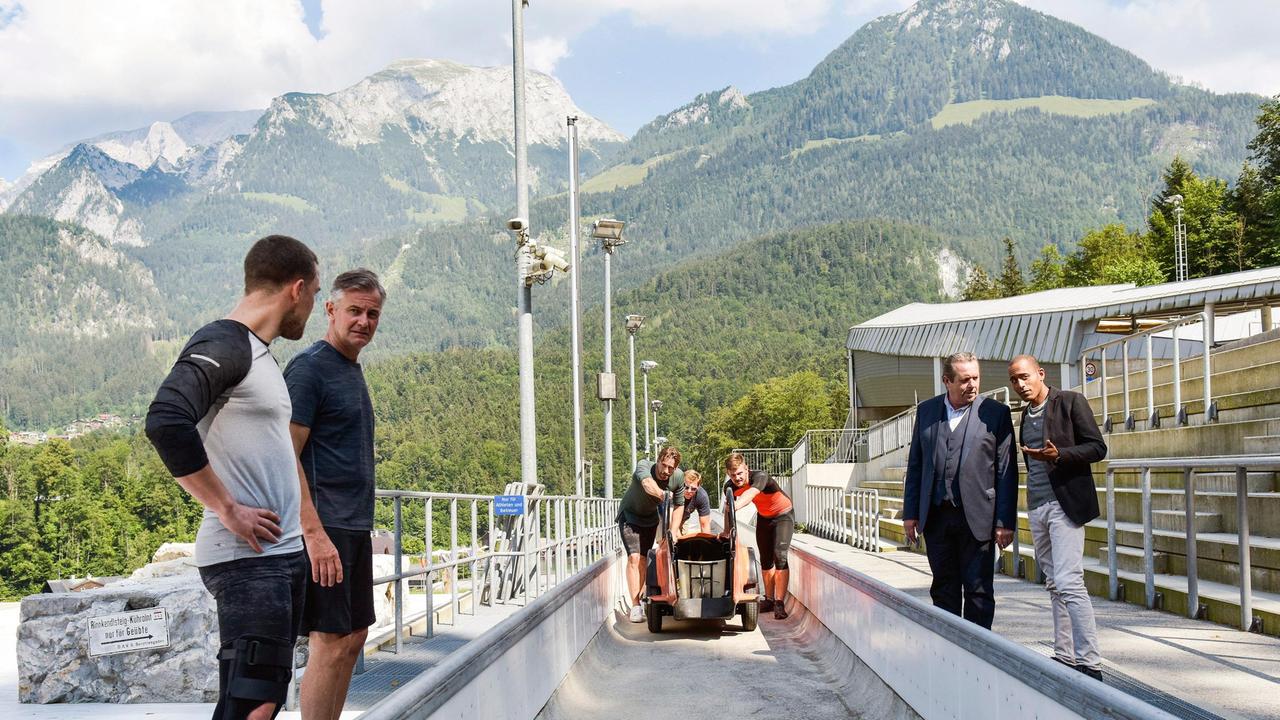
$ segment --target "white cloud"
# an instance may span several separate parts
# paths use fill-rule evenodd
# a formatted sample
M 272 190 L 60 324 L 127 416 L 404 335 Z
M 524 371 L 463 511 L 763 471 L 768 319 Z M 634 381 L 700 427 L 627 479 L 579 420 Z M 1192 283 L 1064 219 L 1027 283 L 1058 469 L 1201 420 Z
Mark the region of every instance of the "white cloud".
M 510 2 L 469 0 L 323 0 L 323 37 L 315 39 L 304 24 L 301 0 L 0 0 L 0 171 L 7 156 L 45 153 L 64 143 L 104 131 L 132 127 L 198 110 L 265 107 L 272 97 L 287 91 L 333 92 L 403 57 L 440 57 L 480 66 L 510 63 Z M 1112 0 L 1019 0 L 1029 6 L 1072 21 L 1138 54 L 1156 67 L 1219 91 L 1280 92 L 1280 14 L 1273 0 L 1137 0 L 1121 5 Z M 535 0 L 526 12 L 526 52 L 530 67 L 552 73 L 599 24 L 621 20 L 684 37 L 705 38 L 712 53 L 717 42 L 737 38 L 803 37 L 837 23 L 853 26 L 868 18 L 903 9 L 911 0 Z
M 1280 6 L 1273 0 L 1134 0 L 1121 4 L 1108 0 L 1017 0 L 1024 5 L 1074 23 L 1134 53 L 1157 69 L 1217 92 L 1250 92 L 1273 95 L 1280 91 Z

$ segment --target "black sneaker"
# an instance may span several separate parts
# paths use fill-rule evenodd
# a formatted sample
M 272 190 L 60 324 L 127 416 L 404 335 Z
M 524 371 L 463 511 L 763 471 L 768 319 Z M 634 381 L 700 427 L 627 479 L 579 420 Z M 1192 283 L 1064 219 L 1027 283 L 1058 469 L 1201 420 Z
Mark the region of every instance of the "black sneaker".
M 759 599 L 759 611 L 765 613 L 773 611 L 775 604 L 774 600 L 767 597 Z
M 1069 668 L 1074 669 L 1079 669 L 1077 665 L 1073 662 L 1068 661 L 1058 657 L 1056 655 L 1051 657 L 1052 660 Z
M 776 601 L 774 608 L 774 618 L 777 620 L 783 620 L 787 618 L 788 614 L 782 601 Z
M 1103 681 L 1103 676 L 1102 671 L 1098 668 L 1092 668 L 1081 665 L 1076 665 L 1076 670 L 1089 677 L 1099 681 Z

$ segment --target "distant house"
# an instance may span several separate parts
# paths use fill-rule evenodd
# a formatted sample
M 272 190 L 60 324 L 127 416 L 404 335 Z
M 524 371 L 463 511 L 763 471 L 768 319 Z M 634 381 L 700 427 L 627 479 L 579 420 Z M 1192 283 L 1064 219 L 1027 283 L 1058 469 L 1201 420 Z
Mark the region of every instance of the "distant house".
M 114 576 L 94 577 L 90 576 L 85 578 L 55 579 L 46 580 L 42 589 L 42 593 L 80 592 L 86 590 L 98 589 L 112 583 L 125 579 L 124 576 Z
M 372 554 L 377 555 L 382 554 L 386 555 L 393 554 L 395 549 L 394 544 L 394 533 L 389 530 L 380 528 L 372 530 L 371 535 Z

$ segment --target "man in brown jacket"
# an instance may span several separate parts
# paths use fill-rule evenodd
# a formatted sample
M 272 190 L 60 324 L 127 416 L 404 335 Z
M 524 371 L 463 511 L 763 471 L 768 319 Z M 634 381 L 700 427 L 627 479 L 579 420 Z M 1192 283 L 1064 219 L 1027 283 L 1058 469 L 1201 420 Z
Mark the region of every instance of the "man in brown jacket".
M 1102 680 L 1094 614 L 1085 584 L 1082 564 L 1085 534 L 1084 525 L 1100 515 L 1091 464 L 1103 460 L 1108 451 L 1087 399 L 1078 393 L 1049 387 L 1044 381 L 1045 372 L 1033 355 L 1016 356 L 1009 366 L 1010 385 L 1025 403 L 1020 426 L 1020 443 L 1027 468 L 1027 507 L 1037 563 L 1046 577 L 1046 587 L 1051 596 L 1055 632 L 1054 659 L 1096 679 Z

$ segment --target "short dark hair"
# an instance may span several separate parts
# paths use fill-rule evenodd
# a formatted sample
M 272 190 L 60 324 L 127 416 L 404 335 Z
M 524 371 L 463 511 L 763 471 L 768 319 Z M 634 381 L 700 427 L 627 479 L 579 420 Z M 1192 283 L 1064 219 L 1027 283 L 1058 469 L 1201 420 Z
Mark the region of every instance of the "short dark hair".
M 313 280 L 318 272 L 318 259 L 315 253 L 303 243 L 291 237 L 282 235 L 270 235 L 255 241 L 244 259 L 244 289 L 246 294 L 260 290 L 275 290 L 298 279 Z
M 678 466 L 682 458 L 680 451 L 672 445 L 665 445 L 659 453 L 658 458 L 658 462 L 660 463 L 670 457 L 674 457 L 675 461 Z
M 943 377 L 952 380 L 956 379 L 955 365 L 959 363 L 973 362 L 977 362 L 978 359 L 974 353 L 968 352 L 958 352 L 950 355 L 944 359 L 943 366 Z
M 367 292 L 376 292 L 384 303 L 387 295 L 376 273 L 366 268 L 358 268 L 341 273 L 336 277 L 331 289 L 331 298 L 336 299 L 343 292 L 349 290 L 361 290 Z

